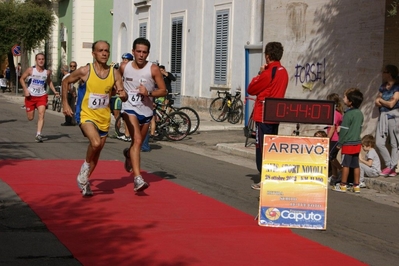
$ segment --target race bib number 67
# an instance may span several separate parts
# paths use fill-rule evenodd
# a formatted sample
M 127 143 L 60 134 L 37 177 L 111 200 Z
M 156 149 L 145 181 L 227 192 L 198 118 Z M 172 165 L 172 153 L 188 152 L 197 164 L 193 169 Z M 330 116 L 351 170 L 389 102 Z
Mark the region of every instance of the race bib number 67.
M 142 104 L 142 103 L 144 96 L 140 94 L 136 93 L 138 94 L 129 94 L 129 98 L 128 99 L 130 103 L 134 106 Z
M 104 108 L 108 107 L 109 103 L 109 95 L 107 94 L 98 94 L 90 93 L 89 98 L 89 108 L 92 109 L 97 109 Z

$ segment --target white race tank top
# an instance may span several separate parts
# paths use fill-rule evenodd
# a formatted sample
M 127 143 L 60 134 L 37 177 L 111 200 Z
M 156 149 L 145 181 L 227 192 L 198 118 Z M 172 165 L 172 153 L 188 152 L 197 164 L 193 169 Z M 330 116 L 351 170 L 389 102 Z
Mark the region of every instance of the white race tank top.
M 138 88 L 140 84 L 143 84 L 146 88 L 148 92 L 154 91 L 155 86 L 155 82 L 152 77 L 151 70 L 152 63 L 147 61 L 147 63 L 145 67 L 141 69 L 136 69 L 132 67 L 133 62 L 128 63 L 125 68 L 123 74 L 124 88 L 128 95 L 128 100 L 122 103 L 122 110 L 133 110 L 138 114 L 143 116 L 148 117 L 153 115 L 153 104 L 152 97 L 142 96 L 139 92 Z
M 32 74 L 29 78 L 28 84 L 28 88 L 27 88 L 30 93 L 31 96 L 42 96 L 46 94 L 46 90 L 47 74 L 47 70 L 45 69 L 41 72 L 37 71 L 36 67 L 33 67 Z

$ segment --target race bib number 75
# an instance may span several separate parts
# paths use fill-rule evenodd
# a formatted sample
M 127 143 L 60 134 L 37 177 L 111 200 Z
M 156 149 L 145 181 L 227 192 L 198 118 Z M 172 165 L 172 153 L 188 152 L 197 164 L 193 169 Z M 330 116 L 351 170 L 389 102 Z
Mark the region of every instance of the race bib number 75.
M 104 108 L 108 107 L 109 103 L 109 95 L 107 94 L 98 94 L 90 93 L 89 98 L 89 108 L 93 109 L 97 109 Z

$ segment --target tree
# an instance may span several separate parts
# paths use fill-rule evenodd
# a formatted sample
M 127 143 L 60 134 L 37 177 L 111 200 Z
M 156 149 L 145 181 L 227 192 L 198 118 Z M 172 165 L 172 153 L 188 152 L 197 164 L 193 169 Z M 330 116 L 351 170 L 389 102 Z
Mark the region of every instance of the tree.
M 26 61 L 26 65 L 22 64 L 24 69 L 27 65 L 27 54 L 50 37 L 52 27 L 55 21 L 52 10 L 48 8 L 49 1 L 45 0 L 31 0 L 23 3 L 12 1 L 0 4 L 0 29 L 2 29 L 2 38 L 0 38 L 0 55 L 8 54 L 9 64 L 11 72 L 11 80 L 15 80 L 15 68 L 12 58 L 11 49 L 13 45 L 18 44 L 21 46 L 22 56 L 22 62 Z

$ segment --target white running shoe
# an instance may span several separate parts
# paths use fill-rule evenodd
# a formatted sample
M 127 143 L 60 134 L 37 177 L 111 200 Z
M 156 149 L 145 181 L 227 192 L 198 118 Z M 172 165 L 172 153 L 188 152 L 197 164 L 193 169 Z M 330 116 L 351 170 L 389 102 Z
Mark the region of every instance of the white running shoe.
M 143 191 L 149 187 L 149 184 L 145 182 L 141 175 L 134 177 L 134 191 L 137 192 Z
M 92 196 L 93 194 L 93 192 L 91 190 L 88 178 L 90 170 L 90 167 L 85 166 L 85 164 L 83 164 L 77 177 L 77 182 L 79 189 L 81 189 L 83 197 L 84 196 Z
M 117 139 L 124 141 L 127 141 L 127 139 L 125 135 L 120 135 L 122 136 L 117 136 Z
M 367 187 L 365 183 L 366 182 L 360 182 L 359 187 L 362 188 L 366 188 Z
M 91 189 L 90 184 L 88 181 L 86 184 L 82 186 L 82 195 L 85 196 L 93 196 L 93 193 Z

